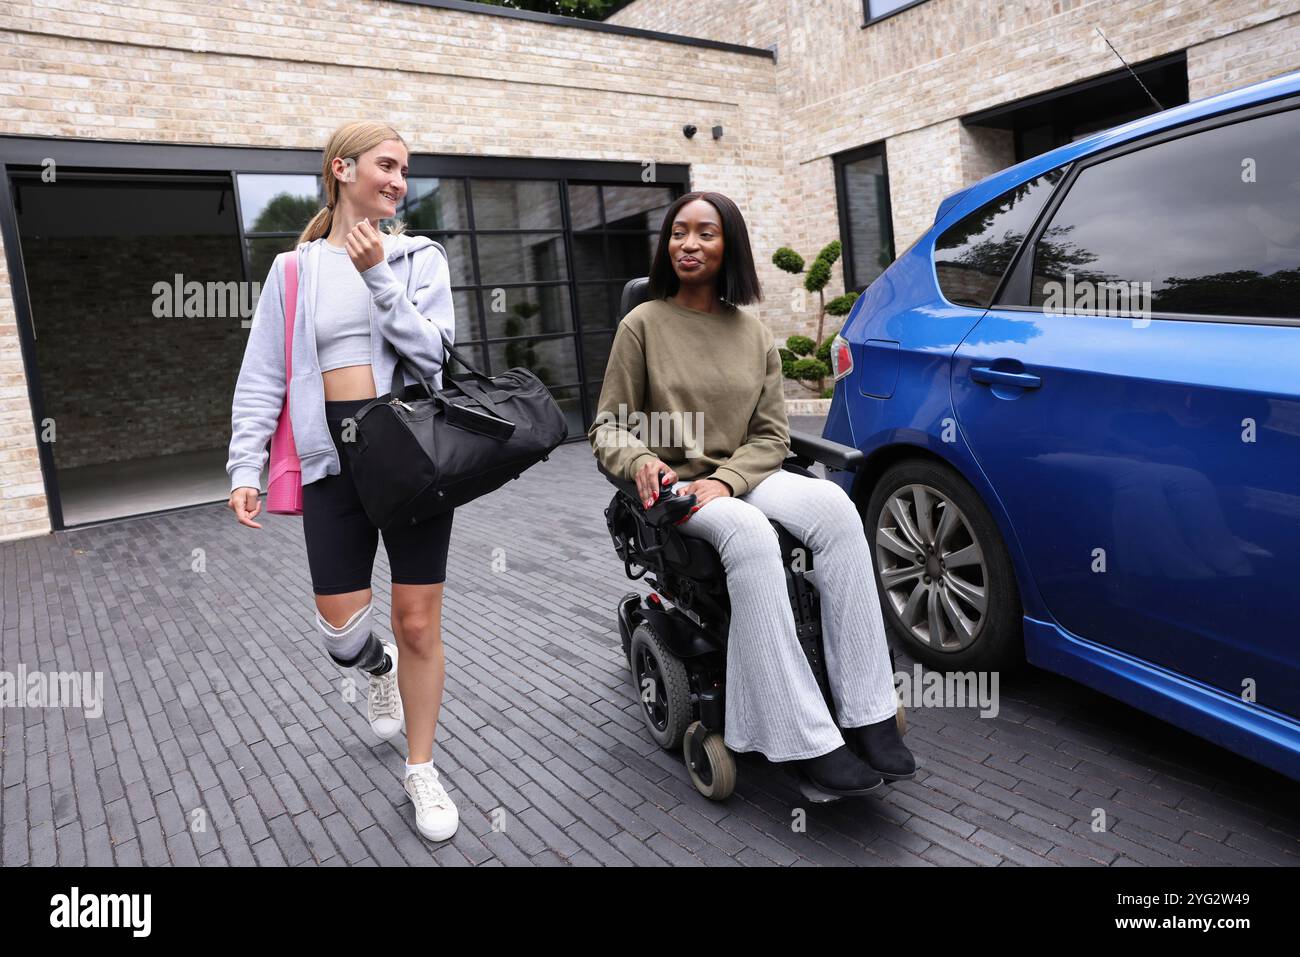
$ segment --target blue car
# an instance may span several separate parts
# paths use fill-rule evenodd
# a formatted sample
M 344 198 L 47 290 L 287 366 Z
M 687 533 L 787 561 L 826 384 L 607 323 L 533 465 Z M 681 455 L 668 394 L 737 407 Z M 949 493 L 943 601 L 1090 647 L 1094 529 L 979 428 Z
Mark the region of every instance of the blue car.
M 945 199 L 931 228 L 861 294 L 831 350 L 836 384 L 824 436 L 863 451 L 865 468 L 831 474 L 859 506 L 873 554 L 884 617 L 897 647 L 943 671 L 1006 669 L 1023 661 L 1059 673 L 1300 780 L 1300 72 L 1140 119 L 1027 160 Z

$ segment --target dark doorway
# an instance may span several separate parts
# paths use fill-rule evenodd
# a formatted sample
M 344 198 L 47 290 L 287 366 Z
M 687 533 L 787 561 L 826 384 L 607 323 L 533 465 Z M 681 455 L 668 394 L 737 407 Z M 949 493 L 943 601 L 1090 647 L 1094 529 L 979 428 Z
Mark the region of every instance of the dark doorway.
M 1165 109 L 1188 102 L 1186 55 L 1180 52 L 1133 66 L 1133 73 L 1124 67 L 1093 78 L 966 116 L 962 120 L 969 126 L 1011 131 L 1016 163 L 1083 137 L 1159 111 L 1151 96 Z
M 235 201 L 229 174 L 182 175 L 58 170 L 54 177 L 11 168 L 14 207 L 26 271 L 40 392 L 43 436 L 52 453 L 63 527 L 227 498 L 228 490 L 224 468 L 230 429 L 230 404 L 246 336 L 241 326 L 245 285 Z

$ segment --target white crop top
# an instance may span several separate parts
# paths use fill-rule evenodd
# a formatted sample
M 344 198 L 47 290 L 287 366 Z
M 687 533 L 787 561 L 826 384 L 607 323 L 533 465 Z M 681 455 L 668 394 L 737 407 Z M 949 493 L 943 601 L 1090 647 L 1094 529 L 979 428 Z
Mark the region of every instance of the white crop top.
M 321 372 L 352 365 L 371 365 L 370 331 L 370 292 L 351 260 L 345 247 L 336 247 L 322 239 L 318 261 L 317 296 L 314 310 L 317 351 Z

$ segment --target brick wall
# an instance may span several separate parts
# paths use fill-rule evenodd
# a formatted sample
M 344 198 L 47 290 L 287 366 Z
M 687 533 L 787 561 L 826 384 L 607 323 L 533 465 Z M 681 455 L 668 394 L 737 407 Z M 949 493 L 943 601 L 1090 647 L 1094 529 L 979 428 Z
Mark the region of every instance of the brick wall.
M 1193 100 L 1272 78 L 1300 67 L 1300 13 L 1271 20 L 1265 23 L 1190 46 L 1188 50 L 1188 70 L 1189 96 Z
M 46 415 L 55 422 L 54 461 L 59 469 L 211 448 L 229 438 L 231 401 L 245 343 L 240 317 L 154 317 L 154 282 L 171 282 L 174 272 L 184 275 L 184 282 L 226 282 L 242 273 L 238 244 L 233 236 L 137 236 L 29 239 L 24 242 Z
M 21 355 L 7 263 L 0 242 L 0 540 L 43 533 L 49 530 L 49 519 L 37 448 L 37 434 L 33 423 L 25 370 Z

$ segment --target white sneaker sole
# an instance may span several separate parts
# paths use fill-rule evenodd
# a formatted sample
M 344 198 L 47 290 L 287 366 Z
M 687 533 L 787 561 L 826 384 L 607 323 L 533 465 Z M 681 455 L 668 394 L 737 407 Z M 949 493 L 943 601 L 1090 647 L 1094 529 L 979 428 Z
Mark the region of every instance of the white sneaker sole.
M 419 823 L 417 818 L 417 829 L 422 836 L 428 840 L 435 842 L 439 842 L 444 841 L 452 837 L 458 829 L 458 820 L 453 823 L 449 830 L 439 831 L 431 828 L 427 829 Z

